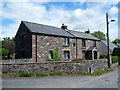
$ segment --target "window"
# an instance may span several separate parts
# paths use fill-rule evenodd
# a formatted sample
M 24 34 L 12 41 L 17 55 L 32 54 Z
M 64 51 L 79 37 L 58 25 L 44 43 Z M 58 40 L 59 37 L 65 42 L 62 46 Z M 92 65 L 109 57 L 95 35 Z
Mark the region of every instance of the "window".
M 53 59 L 53 51 L 49 51 L 49 58 L 52 59 Z
M 69 38 L 64 38 L 64 45 L 67 46 L 69 45 Z
M 64 59 L 70 59 L 70 52 L 68 51 L 64 51 Z
M 96 41 L 94 41 L 93 44 L 96 48 Z
M 86 47 L 86 43 L 85 39 L 82 39 L 82 47 Z

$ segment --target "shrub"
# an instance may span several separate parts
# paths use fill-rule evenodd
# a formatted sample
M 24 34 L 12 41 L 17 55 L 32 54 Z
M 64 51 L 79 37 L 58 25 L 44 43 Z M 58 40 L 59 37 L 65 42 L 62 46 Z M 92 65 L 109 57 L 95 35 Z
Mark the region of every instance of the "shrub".
M 55 48 L 53 51 L 53 59 L 50 59 L 49 56 L 46 57 L 46 61 L 62 61 L 62 57 L 59 55 L 59 51 L 58 48 Z
M 112 56 L 112 63 L 115 63 L 119 61 L 120 59 L 120 57 L 116 56 Z
M 55 48 L 53 51 L 53 60 L 56 61 L 61 61 L 62 60 L 60 55 L 59 54 L 58 48 Z
M 106 59 L 107 57 L 107 55 L 100 55 L 100 57 L 98 58 L 102 59 Z
M 114 48 L 113 52 L 113 56 L 119 56 L 120 58 L 120 48 Z
M 72 61 L 78 61 L 87 60 L 84 58 L 80 58 L 71 60 Z

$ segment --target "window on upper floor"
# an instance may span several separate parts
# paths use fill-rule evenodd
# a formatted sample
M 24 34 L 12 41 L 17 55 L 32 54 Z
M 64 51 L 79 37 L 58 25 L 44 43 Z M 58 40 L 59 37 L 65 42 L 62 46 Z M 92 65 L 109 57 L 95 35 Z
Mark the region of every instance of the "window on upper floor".
M 97 47 L 96 46 L 96 41 L 93 41 L 93 46 Z
M 82 39 L 82 47 L 86 47 L 86 40 L 84 39 Z
M 70 59 L 70 51 L 63 51 L 64 56 L 63 59 Z
M 64 46 L 68 46 L 69 44 L 69 38 L 64 38 L 64 43 L 63 44 Z

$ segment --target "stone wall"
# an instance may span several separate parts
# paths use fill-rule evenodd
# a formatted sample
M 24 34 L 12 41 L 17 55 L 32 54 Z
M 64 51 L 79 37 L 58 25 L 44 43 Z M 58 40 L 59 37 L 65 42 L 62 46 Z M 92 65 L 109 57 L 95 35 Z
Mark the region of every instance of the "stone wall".
M 21 73 L 77 73 L 81 72 L 86 73 L 90 72 L 89 70 L 90 66 L 93 66 L 95 72 L 96 71 L 97 71 L 107 68 L 107 64 L 106 60 L 84 60 L 86 61 L 72 62 L 56 62 L 40 63 L 31 63 L 17 64 L 13 63 L 15 64 L 2 64 L 2 73 L 14 74 Z

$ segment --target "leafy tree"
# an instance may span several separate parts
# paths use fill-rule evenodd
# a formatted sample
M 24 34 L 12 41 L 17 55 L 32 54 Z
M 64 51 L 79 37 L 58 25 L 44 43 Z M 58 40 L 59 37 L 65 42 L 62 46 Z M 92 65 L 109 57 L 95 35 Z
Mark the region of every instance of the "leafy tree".
M 119 56 L 120 58 L 120 48 L 114 48 L 113 51 L 113 56 Z
M 10 56 L 9 50 L 8 50 L 4 48 L 0 48 L 0 51 L 2 51 L 2 59 L 9 59 L 9 54 Z
M 9 51 L 11 55 L 15 53 L 15 42 L 14 41 L 10 41 L 3 46 L 8 50 L 9 50 Z
M 2 53 L 2 58 L 5 59 L 9 59 L 14 58 L 15 54 L 15 38 L 12 38 L 12 39 L 9 37 L 5 37 L 5 39 L 4 37 L 2 41 L 0 41 L 0 44 L 2 44 L 2 46 L 0 46 L 0 49 Z
M 103 32 L 99 31 L 97 31 L 93 33 L 90 34 L 96 37 L 101 40 L 106 40 L 106 36 Z
M 6 43 L 9 43 L 7 42 L 11 41 L 10 37 L 5 37 L 4 39 L 3 37 L 2 44 L 3 49 L 4 48 Z
M 114 44 L 120 44 L 120 39 L 116 39 L 112 41 Z

